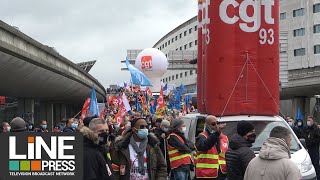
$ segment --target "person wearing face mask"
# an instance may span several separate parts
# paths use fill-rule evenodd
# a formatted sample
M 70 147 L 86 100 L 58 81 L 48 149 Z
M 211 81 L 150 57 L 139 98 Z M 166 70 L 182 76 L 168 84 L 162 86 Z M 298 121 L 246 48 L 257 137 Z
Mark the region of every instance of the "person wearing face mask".
M 137 117 L 139 118 L 134 118 L 131 122 L 131 129 L 129 130 L 122 136 L 117 137 L 114 147 L 114 151 L 111 153 L 112 163 L 112 167 L 115 173 L 115 178 L 118 180 L 132 180 L 136 179 L 157 180 L 166 180 L 167 177 L 165 161 L 160 149 L 159 145 L 159 141 L 154 134 L 148 132 L 146 119 Z
M 195 148 L 192 142 L 191 142 L 185 138 L 186 127 L 184 123 L 181 119 L 174 119 L 170 127 L 169 132 L 170 133 L 167 139 L 168 145 L 167 149 L 168 151 L 170 161 L 171 171 L 172 175 L 173 173 L 174 180 L 188 180 L 190 177 L 190 171 L 193 170 L 193 163 L 191 159 L 191 154 L 195 149 Z
M 243 180 L 244 175 L 247 167 L 249 163 L 255 156 L 255 154 L 250 148 L 255 141 L 256 137 L 255 130 L 255 128 L 253 124 L 247 121 L 242 121 L 237 124 L 237 133 L 233 135 L 230 141 L 229 147 L 226 153 L 226 157 L 227 173 L 228 180 Z
M 200 133 L 196 139 L 196 143 L 195 144 L 197 149 L 196 168 L 196 178 L 202 180 L 200 179 L 205 179 L 224 180 L 226 177 L 227 170 L 225 158 L 225 154 L 229 146 L 229 142 L 227 136 L 222 133 L 221 132 L 220 124 L 215 116 L 208 115 L 205 120 L 205 128 L 204 132 Z
M 170 122 L 167 120 L 161 120 L 161 122 L 160 126 L 155 129 L 154 132 L 156 136 L 160 142 L 160 144 L 159 145 L 163 155 L 165 157 L 167 164 L 167 172 L 169 176 L 171 168 L 170 166 L 169 155 L 167 149 L 167 144 L 166 140 L 168 136 L 169 126 L 170 128 Z
M 71 118 L 66 121 L 66 126 L 63 130 L 63 132 L 73 132 L 71 133 L 76 132 L 77 126 L 78 124 L 76 123 L 74 118 Z
M 46 120 L 42 120 L 40 126 L 40 131 L 38 132 L 48 132 L 47 127 L 47 121 Z
M 27 124 L 28 133 L 29 132 L 35 132 L 34 123 L 33 125 L 32 121 L 28 121 Z
M 247 167 L 244 177 L 244 180 L 296 180 L 301 179 L 301 175 L 297 165 L 291 160 L 290 161 L 291 155 L 290 148 L 292 135 L 289 129 L 281 126 L 277 126 L 272 129 L 270 133 L 270 137 L 263 144 L 259 153 L 259 155 L 252 159 Z
M 303 136 L 306 141 L 306 145 L 308 150 L 308 152 L 312 161 L 312 163 L 316 171 L 317 176 L 320 176 L 319 167 L 319 152 L 320 134 L 320 130 L 315 123 L 313 117 L 309 116 L 307 120 L 307 127 L 303 132 Z
M 301 130 L 297 127 L 295 125 L 294 121 L 291 117 L 287 117 L 287 122 L 288 124 L 292 129 L 298 138 L 299 139 L 303 138 L 302 137 L 302 133 Z M 302 123 L 301 121 L 300 123 Z
M 104 119 L 98 118 L 90 120 L 89 127 L 84 126 L 79 130 L 83 135 L 84 144 L 83 153 L 83 166 L 83 180 L 114 180 L 114 172 L 113 172 L 110 160 L 107 157 L 105 150 L 105 145 L 108 140 L 108 136 L 109 132 L 108 127 Z

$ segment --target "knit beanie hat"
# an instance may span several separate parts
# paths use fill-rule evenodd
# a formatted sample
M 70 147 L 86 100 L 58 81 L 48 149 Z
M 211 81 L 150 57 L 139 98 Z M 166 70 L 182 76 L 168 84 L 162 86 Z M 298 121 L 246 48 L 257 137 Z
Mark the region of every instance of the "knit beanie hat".
M 244 136 L 245 135 L 256 128 L 254 126 L 251 122 L 245 121 L 240 121 L 237 125 L 237 132 L 240 136 Z
M 173 120 L 173 121 L 171 125 L 172 130 L 173 129 L 177 129 L 179 127 L 183 124 L 183 121 L 180 119 L 177 119 Z

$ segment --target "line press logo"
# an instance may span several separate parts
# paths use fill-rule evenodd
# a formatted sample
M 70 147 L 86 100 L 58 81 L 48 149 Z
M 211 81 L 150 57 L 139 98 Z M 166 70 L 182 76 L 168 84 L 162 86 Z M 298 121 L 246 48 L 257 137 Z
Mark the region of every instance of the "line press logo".
M 74 179 L 72 177 L 79 177 L 82 170 L 79 166 L 78 168 L 76 158 L 83 159 L 80 153 L 76 154 L 76 149 L 80 146 L 76 142 L 76 135 L 57 135 L 57 133 L 53 135 L 48 135 L 52 133 L 49 133 L 45 135 L 26 133 L 26 137 L 20 137 L 21 134 L 15 136 L 9 135 L 8 139 L 9 147 L 8 155 L 9 153 L 8 169 L 9 177 L 23 176 L 25 177 L 29 176 L 34 177 L 61 177 L 68 177 L 68 179 Z

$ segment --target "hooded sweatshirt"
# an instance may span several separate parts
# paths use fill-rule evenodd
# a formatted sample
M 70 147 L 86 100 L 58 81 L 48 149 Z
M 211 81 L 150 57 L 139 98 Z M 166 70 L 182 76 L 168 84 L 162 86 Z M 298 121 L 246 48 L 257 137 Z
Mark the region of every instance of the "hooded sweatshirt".
M 263 145 L 260 151 L 259 156 L 255 157 L 249 164 L 247 168 L 245 173 L 244 180 L 277 180 L 275 179 L 284 180 L 300 180 L 301 176 L 300 172 L 297 166 L 294 162 L 290 160 L 290 150 L 286 143 L 283 139 L 278 138 L 270 137 Z

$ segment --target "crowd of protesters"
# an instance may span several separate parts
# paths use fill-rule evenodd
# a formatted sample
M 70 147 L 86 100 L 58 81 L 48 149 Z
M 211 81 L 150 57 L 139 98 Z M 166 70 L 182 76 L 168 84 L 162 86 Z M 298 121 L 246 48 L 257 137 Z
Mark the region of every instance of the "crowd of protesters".
M 120 126 L 116 125 L 109 115 L 104 118 L 93 116 L 86 117 L 82 120 L 71 118 L 61 122 L 56 128 L 61 132 L 73 133 L 80 132 L 84 138 L 84 159 L 83 180 L 104 180 L 108 179 L 131 180 L 165 180 L 169 179 L 180 180 L 191 180 L 191 172 L 195 172 L 196 179 L 234 180 L 245 179 L 249 180 L 264 179 L 297 179 L 301 177 L 299 169 L 290 159 L 290 148 L 291 135 L 287 128 L 277 126 L 271 131 L 270 136 L 261 148 L 259 156 L 255 157 L 254 153 L 250 148 L 255 141 L 256 137 L 254 125 L 246 121 L 238 122 L 237 131 L 229 140 L 221 131 L 223 127 L 215 116 L 208 115 L 205 120 L 205 130 L 199 134 L 194 144 L 185 136 L 186 128 L 183 120 L 179 118 L 173 119 L 167 119 L 163 117 L 141 117 L 140 113 L 125 116 Z M 46 122 L 42 120 L 39 128 L 34 128 L 33 124 L 25 122 L 22 118 L 15 118 L 9 123 L 1 123 L 1 132 L 24 132 L 29 131 L 48 132 Z M 317 158 L 312 154 L 314 146 L 319 146 L 317 138 L 317 127 L 309 116 L 308 125 L 301 134 L 306 140 L 311 158 Z
M 174 110 L 164 109 L 160 114 L 134 109 L 138 106 L 130 100 L 131 110 L 121 117 L 120 122 L 116 115 L 120 110 L 113 102 L 109 102 L 103 118 L 96 116 L 88 116 L 84 118 L 71 118 L 63 120 L 54 126 L 50 131 L 57 132 L 73 133 L 77 132 L 82 134 L 84 138 L 84 159 L 83 180 L 165 180 L 169 179 L 178 180 L 190 180 L 193 173 L 196 179 L 217 180 L 236 180 L 283 179 L 291 180 L 301 178 L 299 169 L 290 159 L 291 134 L 287 128 L 278 126 L 272 129 L 269 137 L 263 145 L 257 157 L 250 147 L 255 141 L 256 137 L 254 125 L 247 121 L 240 121 L 237 125 L 236 133 L 229 138 L 221 131 L 225 126 L 219 122 L 215 116 L 209 115 L 205 118 L 204 131 L 197 136 L 194 143 L 190 141 L 185 133 L 187 129 L 182 117 L 187 111 L 172 109 Z M 310 115 L 305 126 L 302 119 L 294 120 L 288 116 L 287 122 L 297 136 L 306 140 L 306 145 L 317 174 L 319 170 L 319 152 L 320 130 Z M 42 120 L 39 125 L 35 125 L 31 122 L 26 122 L 21 118 L 17 117 L 10 121 L 1 123 L 0 131 L 4 133 L 13 132 L 39 132 L 44 133 L 49 132 L 46 120 Z

